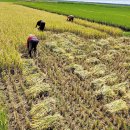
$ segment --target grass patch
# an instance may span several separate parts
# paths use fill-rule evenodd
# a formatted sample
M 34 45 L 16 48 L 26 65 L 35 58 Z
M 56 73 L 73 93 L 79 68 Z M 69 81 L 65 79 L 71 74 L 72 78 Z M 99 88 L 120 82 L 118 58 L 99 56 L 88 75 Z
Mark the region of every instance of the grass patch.
M 0 2 L 18 2 L 18 0 L 0 0 Z
M 8 130 L 8 120 L 7 113 L 5 109 L 5 99 L 4 94 L 3 96 L 1 89 L 0 91 L 0 130 Z M 0 87 L 1 87 L 1 86 L 0 85 Z
M 130 32 L 124 32 L 123 35 L 125 36 L 130 37 Z
M 7 113 L 2 109 L 0 109 L 0 130 L 8 130 L 8 126 Z

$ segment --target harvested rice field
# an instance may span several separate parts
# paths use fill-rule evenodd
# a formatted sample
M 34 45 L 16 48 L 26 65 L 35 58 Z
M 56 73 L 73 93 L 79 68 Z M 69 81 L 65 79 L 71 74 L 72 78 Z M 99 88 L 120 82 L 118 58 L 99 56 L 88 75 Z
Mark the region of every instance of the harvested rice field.
M 122 36 L 123 31 L 117 28 L 93 23 L 79 19 L 75 19 L 74 23 L 66 21 L 66 17 L 64 16 L 17 5 L 10 3 L 0 3 L 0 16 L 2 19 L 0 23 L 0 82 L 0 130 L 129 130 L 130 128 L 130 38 Z M 30 33 L 35 35 L 39 38 L 38 53 L 36 57 L 30 58 L 27 55 L 27 51 L 25 43 L 27 38 Z M 46 27 L 44 32 L 39 32 L 35 27 L 37 21 L 43 18 L 46 22 Z

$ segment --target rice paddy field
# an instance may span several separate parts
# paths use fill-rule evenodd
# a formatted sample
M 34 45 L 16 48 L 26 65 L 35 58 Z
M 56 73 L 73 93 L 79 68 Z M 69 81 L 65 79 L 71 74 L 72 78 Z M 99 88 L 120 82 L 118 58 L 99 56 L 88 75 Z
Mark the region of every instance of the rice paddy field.
M 127 30 L 129 31 L 130 29 L 130 23 L 129 25 L 130 17 L 129 18 L 130 10 L 130 6 L 116 5 L 99 4 L 81 3 L 76 3 L 58 2 L 34 2 L 36 3 L 30 2 L 21 2 L 21 4 L 27 6 L 38 9 L 43 10 L 44 10 L 60 14 L 68 15 L 72 14 L 76 17 L 89 20 L 89 21 L 101 23 L 109 25 L 111 25 L 122 28 L 122 29 Z
M 129 130 L 130 128 L 130 37 L 123 37 L 123 32 L 121 29 L 87 21 L 77 18 L 72 22 L 74 23 L 66 21 L 66 16 L 34 9 L 11 3 L 6 3 L 0 2 L 0 16 L 3 20 L 0 20 L 0 130 Z M 27 56 L 26 41 L 29 34 L 34 34 L 39 38 L 40 42 L 38 46 L 38 52 L 37 57 L 30 58 Z M 46 22 L 46 27 L 44 32 L 40 32 L 35 28 L 36 22 L 43 18 Z

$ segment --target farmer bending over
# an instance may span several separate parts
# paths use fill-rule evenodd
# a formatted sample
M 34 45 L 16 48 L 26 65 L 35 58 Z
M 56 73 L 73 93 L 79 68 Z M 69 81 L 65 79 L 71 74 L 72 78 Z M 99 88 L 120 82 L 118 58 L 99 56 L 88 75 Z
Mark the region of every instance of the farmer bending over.
M 38 25 L 39 26 L 38 30 L 43 31 L 45 27 L 45 22 L 43 20 L 39 20 L 36 25 L 36 29 Z
M 34 35 L 32 34 L 30 34 L 27 40 L 27 47 L 29 56 L 32 57 L 32 49 L 34 52 L 35 57 L 36 56 L 37 46 L 39 42 L 38 38 Z
M 73 23 L 74 17 L 73 15 L 69 15 L 68 17 L 67 15 L 67 21 L 72 21 Z

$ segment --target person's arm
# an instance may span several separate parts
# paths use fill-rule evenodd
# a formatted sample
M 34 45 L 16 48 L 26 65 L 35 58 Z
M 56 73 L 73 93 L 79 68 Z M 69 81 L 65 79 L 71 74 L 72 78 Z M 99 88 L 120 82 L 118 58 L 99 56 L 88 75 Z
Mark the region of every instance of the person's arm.
M 40 26 L 41 20 L 39 20 L 36 25 L 37 26 L 35 27 Z
M 27 48 L 29 48 L 29 41 L 30 37 L 28 37 L 27 42 Z

